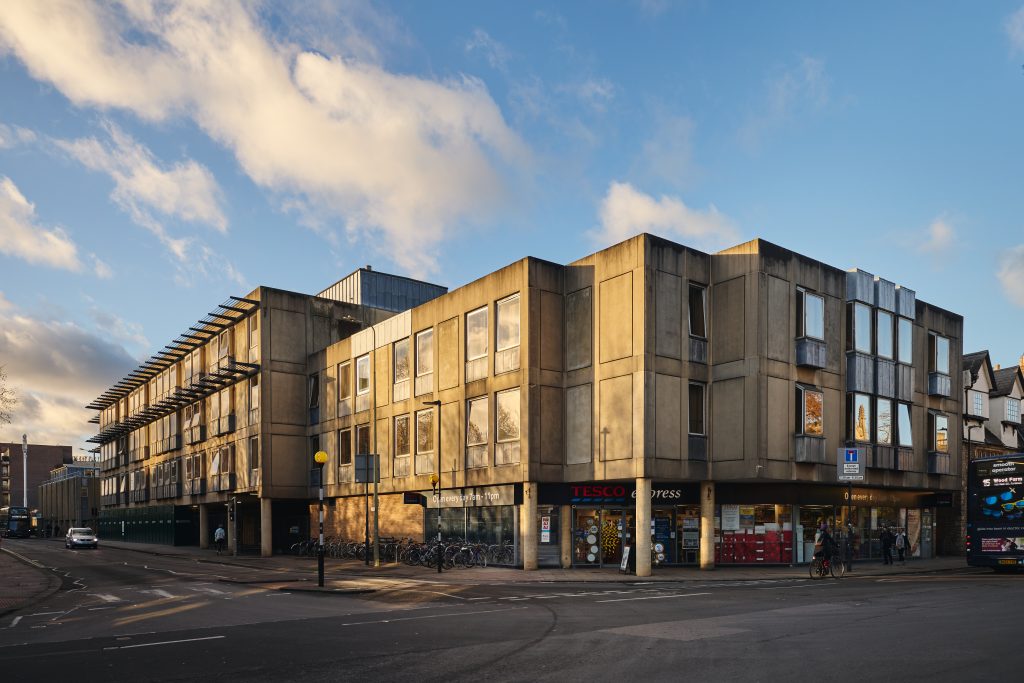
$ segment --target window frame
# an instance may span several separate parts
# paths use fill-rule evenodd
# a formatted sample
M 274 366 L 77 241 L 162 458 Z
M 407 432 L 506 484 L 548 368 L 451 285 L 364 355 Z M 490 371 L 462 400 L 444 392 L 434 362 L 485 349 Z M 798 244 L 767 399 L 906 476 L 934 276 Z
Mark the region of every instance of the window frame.
M 432 374 L 434 370 L 434 347 L 433 343 L 434 331 L 432 327 L 417 332 L 415 336 L 415 377 L 421 377 Z M 423 370 L 423 358 L 429 358 L 429 369 Z M 430 345 L 425 354 L 422 342 Z
M 488 333 L 487 328 L 489 323 L 488 316 L 488 306 L 485 305 L 466 313 L 464 317 L 465 333 L 465 359 L 467 363 L 480 358 L 486 358 L 488 354 Z M 470 330 L 470 319 L 475 318 L 483 317 L 483 333 L 481 338 L 483 346 L 479 352 L 471 356 L 470 343 L 477 338 L 471 337 Z
M 410 380 L 412 376 L 410 350 L 411 342 L 408 336 L 392 343 L 392 371 L 393 383 L 398 384 L 398 383 Z M 405 373 L 404 377 L 399 377 L 399 350 L 404 344 L 405 368 Z
M 410 414 L 395 415 L 392 421 L 392 431 L 394 447 L 394 457 L 398 458 L 403 457 L 407 457 L 412 455 L 411 423 Z M 398 436 L 398 425 L 399 421 L 405 421 L 405 452 L 400 452 L 400 448 Z
M 495 317 L 496 321 L 495 328 L 495 349 L 496 353 L 521 346 L 521 294 L 517 292 L 495 302 Z M 516 313 L 514 317 L 515 335 L 515 342 L 502 345 L 501 339 L 502 323 L 503 318 L 502 313 L 503 309 L 511 305 L 514 302 Z
M 944 413 L 931 411 L 930 413 L 931 423 L 931 442 L 930 444 L 932 452 L 948 454 L 950 451 L 950 442 L 949 438 L 950 430 L 950 423 L 949 416 Z M 944 447 L 940 447 L 943 442 L 939 435 L 945 432 Z M 944 428 L 940 428 L 940 422 L 944 424 Z
M 516 386 L 502 391 L 495 392 L 495 443 L 511 443 L 521 440 L 522 435 L 521 424 L 521 394 L 520 387 Z M 516 396 L 516 432 L 515 436 L 502 438 L 502 430 L 500 425 L 502 397 L 513 394 L 514 392 Z
M 421 410 L 415 411 L 415 422 L 414 451 L 417 456 L 424 455 L 432 455 L 435 451 L 436 447 L 435 443 L 436 439 L 435 435 L 434 418 L 435 412 L 433 408 L 428 408 Z M 429 442 L 429 450 L 421 450 L 420 446 L 421 418 L 427 418 L 430 426 Z
M 489 404 L 488 395 L 466 399 L 466 447 L 481 446 L 486 446 L 489 442 Z M 474 412 L 474 406 L 479 406 L 481 403 L 483 407 L 483 422 L 482 437 L 478 437 L 477 440 L 471 440 L 470 436 L 471 432 L 470 427 L 473 422 Z
M 935 373 L 950 376 L 951 350 L 951 344 L 949 338 L 935 332 L 929 331 L 929 371 Z M 944 370 L 940 364 L 940 353 L 944 348 Z
M 848 438 L 852 441 L 859 443 L 871 443 L 873 439 L 873 407 L 870 395 L 857 392 L 850 392 L 848 395 L 849 407 L 849 418 Z M 863 432 L 863 438 L 858 437 L 858 420 L 857 415 L 859 407 L 864 407 L 864 416 L 866 421 Z
M 825 296 L 802 287 L 798 287 L 797 309 L 797 337 L 821 341 L 825 340 Z M 820 322 L 821 334 L 815 334 L 813 330 L 809 331 L 808 318 L 808 312 L 812 309 L 808 304 L 808 299 L 812 299 L 817 301 L 820 307 Z
M 913 333 L 914 327 L 913 320 L 902 316 L 897 316 L 896 325 L 896 350 L 897 362 L 908 365 L 912 365 L 913 361 Z M 909 337 L 904 347 L 904 336 Z M 906 358 L 904 355 L 904 350 L 906 350 Z
M 876 309 L 875 314 L 874 331 L 876 355 L 880 358 L 894 360 L 896 356 L 896 351 L 895 347 L 896 343 L 894 325 L 894 316 L 891 312 L 881 309 Z M 887 345 L 887 349 L 883 348 L 883 339 L 882 334 L 884 329 L 888 329 Z M 888 324 L 883 326 L 883 318 L 888 318 Z
M 688 400 L 687 427 L 689 436 L 696 436 L 707 437 L 707 386 L 705 383 L 690 381 L 688 384 Z M 699 431 L 694 431 L 694 390 L 699 388 L 700 394 L 700 402 Z
M 372 383 L 370 369 L 370 354 L 368 353 L 360 356 L 355 359 L 355 390 L 357 396 L 362 396 L 370 393 Z M 361 387 L 361 382 L 365 378 L 365 388 Z M 360 376 L 363 370 L 365 370 L 365 377 Z
M 699 283 L 689 282 L 687 294 L 687 313 L 688 333 L 690 337 L 701 339 L 707 339 L 707 286 Z M 695 314 L 694 299 L 696 294 L 699 294 L 700 304 L 697 308 L 700 312 L 700 317 L 699 321 L 695 320 Z M 695 330 L 695 322 L 699 322 L 699 329 Z
M 337 376 L 337 395 L 338 402 L 352 398 L 353 385 L 352 368 L 353 363 L 350 359 L 337 364 L 336 368 Z M 347 389 L 347 393 L 341 393 Z
M 893 408 L 894 402 L 891 398 L 876 397 L 875 402 L 875 423 L 874 427 L 875 441 L 878 445 L 892 446 L 894 441 L 893 434 L 894 421 L 893 418 Z M 883 403 L 887 403 L 889 407 L 887 422 L 888 424 L 888 433 L 884 441 L 882 435 L 882 414 L 881 409 Z
M 355 451 L 353 439 L 353 429 L 349 427 L 338 429 L 336 434 L 337 442 L 336 450 L 337 454 L 338 467 L 345 467 L 353 464 Z M 346 450 L 347 452 L 347 462 L 346 459 Z
M 1019 424 L 1021 420 L 1021 404 L 1020 400 L 1012 397 L 1007 397 L 1006 404 L 1006 421 Z M 1015 408 L 1015 410 L 1011 410 L 1011 406 Z
M 797 434 L 803 436 L 809 436 L 819 438 L 824 438 L 824 395 L 822 390 L 816 387 L 807 385 L 796 384 L 798 406 L 797 417 L 798 421 L 797 426 Z M 817 431 L 809 430 L 808 411 L 808 398 L 811 396 L 817 396 L 821 414 L 819 420 Z
M 903 448 L 913 448 L 913 421 L 912 404 L 905 402 L 896 402 L 897 416 L 896 424 L 897 430 L 896 446 Z M 904 414 L 906 417 L 906 423 L 907 429 L 904 431 Z
M 874 317 L 872 313 L 872 307 L 862 302 L 852 300 L 849 304 L 847 323 L 848 327 L 847 340 L 848 350 L 867 355 L 873 355 L 874 331 L 873 327 Z M 866 322 L 867 329 L 863 334 L 861 322 Z M 861 312 L 867 316 L 863 320 L 859 320 Z M 866 347 L 860 343 L 866 340 Z

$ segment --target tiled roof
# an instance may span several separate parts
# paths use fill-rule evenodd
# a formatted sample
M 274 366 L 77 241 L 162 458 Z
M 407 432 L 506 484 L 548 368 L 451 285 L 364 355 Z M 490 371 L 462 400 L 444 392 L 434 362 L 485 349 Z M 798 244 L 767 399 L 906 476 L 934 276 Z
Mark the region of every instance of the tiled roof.
M 990 393 L 993 397 L 1009 395 L 1013 388 L 1014 380 L 1020 376 L 1021 372 L 1018 365 L 994 371 L 994 386 Z
M 990 374 L 993 372 L 988 350 L 984 350 L 963 355 L 962 360 L 962 369 L 971 371 L 971 384 L 975 383 L 983 366 L 987 366 Z

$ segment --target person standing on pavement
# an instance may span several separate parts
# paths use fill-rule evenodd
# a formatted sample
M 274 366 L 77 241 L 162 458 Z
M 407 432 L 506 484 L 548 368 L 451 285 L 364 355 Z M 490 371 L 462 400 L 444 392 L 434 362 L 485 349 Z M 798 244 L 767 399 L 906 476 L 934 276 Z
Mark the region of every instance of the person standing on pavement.
M 898 560 L 905 565 L 905 555 L 909 550 L 907 537 L 903 529 L 898 528 L 894 543 L 897 551 Z
M 214 538 L 217 554 L 220 555 L 223 551 L 226 538 L 226 533 L 222 524 L 220 524 L 215 531 Z
M 888 565 L 893 564 L 892 548 L 894 540 L 894 536 L 888 527 L 883 527 L 880 534 L 880 541 L 882 548 L 883 560 L 883 564 Z
M 846 572 L 852 572 L 852 562 L 855 551 L 855 531 L 853 525 L 848 523 L 845 536 L 843 540 L 843 558 Z

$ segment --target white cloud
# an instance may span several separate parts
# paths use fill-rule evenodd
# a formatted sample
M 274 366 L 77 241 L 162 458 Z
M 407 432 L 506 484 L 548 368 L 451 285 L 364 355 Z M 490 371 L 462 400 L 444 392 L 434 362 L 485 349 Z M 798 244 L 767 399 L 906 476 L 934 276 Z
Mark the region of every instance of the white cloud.
M 466 41 L 465 46 L 466 52 L 478 52 L 482 54 L 492 68 L 502 72 L 506 72 L 508 62 L 511 57 L 509 50 L 501 43 L 492 37 L 482 29 L 476 28 L 471 38 Z
M 1022 7 L 1006 19 L 1005 28 L 1013 52 L 1018 53 L 1024 52 L 1024 7 Z
M 3 291 L 0 291 L 0 312 L 6 311 L 12 309 L 13 305 L 4 295 Z
M 113 277 L 113 271 L 106 263 L 93 254 L 91 257 L 93 264 L 93 270 L 96 276 L 102 279 L 109 279 Z
M 1001 258 L 997 275 L 1006 296 L 1012 303 L 1024 309 L 1024 244 L 1009 249 Z
M 0 45 L 20 58 L 35 78 L 51 83 L 79 106 L 126 109 L 152 121 L 187 115 L 212 138 L 232 151 L 245 174 L 273 192 L 298 194 L 353 233 L 384 238 L 397 263 L 416 273 L 434 269 L 433 250 L 452 227 L 487 214 L 504 200 L 505 170 L 525 167 L 530 157 L 518 135 L 509 128 L 482 82 L 465 76 L 440 82 L 391 73 L 372 63 L 306 51 L 268 36 L 248 4 L 224 1 L 177 4 L 142 0 L 115 6 L 69 1 L 15 4 L 0 13 Z
M 33 142 L 36 138 L 35 134 L 32 130 L 18 126 L 10 126 L 0 123 L 0 149 L 7 148 L 11 148 L 19 145 Z
M 820 109 L 828 103 L 830 86 L 823 59 L 803 56 L 796 65 L 773 76 L 765 82 L 766 89 L 764 99 L 758 106 L 758 111 L 748 116 L 740 128 L 738 134 L 741 143 L 751 148 L 756 148 L 766 134 L 790 121 L 799 111 Z
M 696 172 L 692 156 L 692 143 L 695 126 L 693 120 L 688 117 L 669 116 L 656 125 L 651 137 L 644 143 L 637 172 L 662 182 L 666 182 L 678 187 L 686 185 Z
M 205 167 L 193 160 L 177 163 L 168 168 L 161 168 L 151 151 L 116 126 L 108 123 L 105 127 L 111 141 L 107 145 L 93 137 L 68 141 L 56 139 L 55 144 L 88 168 L 105 173 L 116 183 L 111 198 L 135 217 L 142 215 L 140 222 L 152 224 L 151 211 L 170 217 L 211 226 L 223 233 L 227 231 L 227 220 L 220 207 L 221 191 L 211 172 Z
M 630 183 L 612 182 L 600 207 L 600 227 L 590 234 L 595 242 L 603 246 L 616 243 L 643 232 L 653 233 L 668 238 L 680 240 L 694 246 L 720 247 L 737 241 L 737 231 L 731 220 L 711 204 L 706 210 L 696 210 L 689 207 L 680 199 L 667 196 L 656 198 L 636 190 Z
M 48 229 L 38 224 L 34 205 L 28 201 L 11 180 L 4 176 L 0 176 L 0 252 L 19 258 L 31 264 L 35 264 L 72 271 L 80 271 L 82 267 L 75 244 L 67 234 L 59 228 Z
M 955 245 L 955 231 L 952 225 L 944 218 L 936 218 L 929 226 L 927 230 L 923 241 L 919 243 L 918 250 L 925 253 L 944 254 Z

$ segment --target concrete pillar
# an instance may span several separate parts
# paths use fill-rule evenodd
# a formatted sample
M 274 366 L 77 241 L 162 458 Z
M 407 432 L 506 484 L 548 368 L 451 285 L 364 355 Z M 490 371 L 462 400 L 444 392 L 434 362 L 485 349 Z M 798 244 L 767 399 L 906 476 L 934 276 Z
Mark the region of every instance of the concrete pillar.
M 538 570 L 538 542 L 537 529 L 538 525 L 537 518 L 538 508 L 537 501 L 538 485 L 533 482 L 523 482 L 523 503 L 520 507 L 519 534 L 520 538 L 519 543 L 524 570 Z
M 562 505 L 560 508 L 559 522 L 560 544 L 560 567 L 569 569 L 572 565 L 572 534 L 573 510 L 571 505 Z
M 209 549 L 211 537 L 209 526 L 208 509 L 206 505 L 201 504 L 199 507 L 199 519 L 200 531 L 199 540 L 200 548 L 205 549 Z
M 711 570 L 715 569 L 714 556 L 714 520 L 715 498 L 715 486 L 713 481 L 705 481 L 700 484 L 701 515 L 700 560 L 700 569 L 705 570 Z
M 633 552 L 636 552 L 636 577 L 649 577 L 652 571 L 651 562 L 651 533 L 652 505 L 651 499 L 652 491 L 652 484 L 651 479 L 638 477 L 636 481 L 636 505 L 635 514 L 636 526 Z
M 261 556 L 265 557 L 269 557 L 273 555 L 272 532 L 272 500 L 268 498 L 260 498 L 260 532 Z

